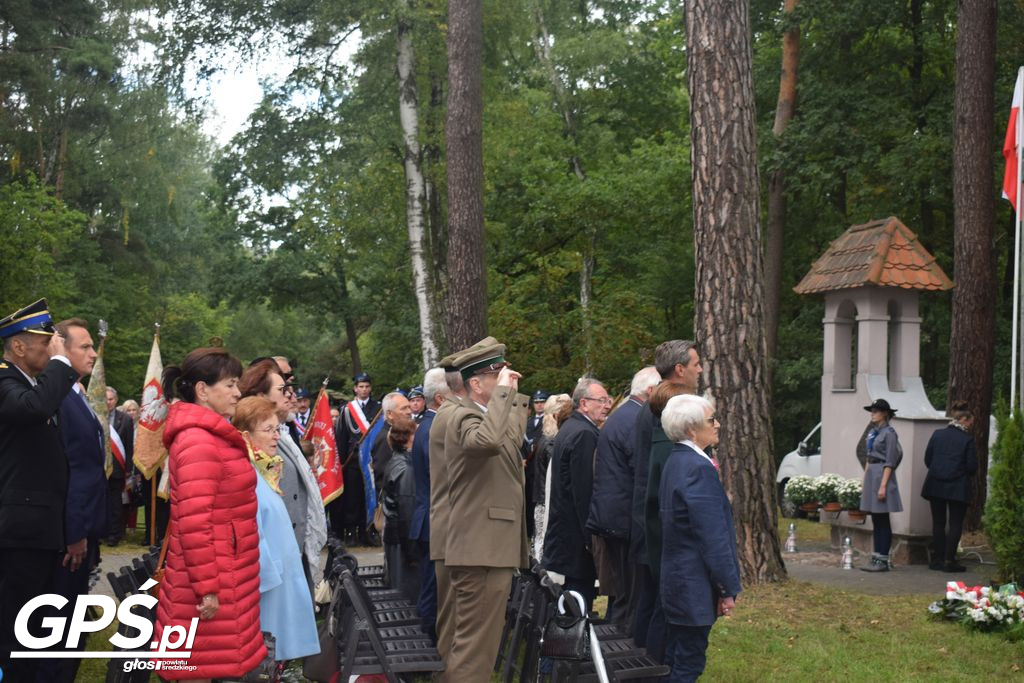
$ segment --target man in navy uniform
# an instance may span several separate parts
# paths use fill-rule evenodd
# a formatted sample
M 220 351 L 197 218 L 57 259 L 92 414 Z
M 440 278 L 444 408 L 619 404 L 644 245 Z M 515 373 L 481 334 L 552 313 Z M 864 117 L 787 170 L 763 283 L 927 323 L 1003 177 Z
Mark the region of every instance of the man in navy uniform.
M 70 474 L 65 510 L 65 530 L 66 554 L 61 558 L 54 558 L 55 568 L 46 592 L 61 595 L 67 599 L 67 605 L 61 609 L 49 608 L 44 616 L 71 618 L 78 596 L 89 594 L 89 577 L 92 570 L 99 562 L 99 542 L 107 530 L 107 481 L 105 471 L 106 443 L 102 424 L 89 403 L 81 383 L 76 383 L 70 393 L 65 396 L 58 413 L 61 434 Z M 85 319 L 73 318 L 57 323 L 56 330 L 65 340 L 66 354 L 74 371 L 81 377 L 91 374 L 97 355 Z M 42 661 L 36 679 L 41 682 L 74 682 L 81 659 L 52 659 Z M 79 649 L 84 649 L 85 638 L 79 640 Z
M 356 397 L 341 407 L 341 413 L 335 424 L 335 432 L 339 458 L 343 464 L 343 475 L 346 485 L 343 494 L 328 505 L 330 525 L 334 534 L 343 539 L 346 545 L 354 545 L 357 541 L 369 544 L 370 539 L 366 527 L 366 505 L 364 496 L 363 477 L 356 447 L 381 409 L 381 404 L 372 397 L 371 376 L 361 371 L 353 377 L 353 390 Z
M 28 600 L 44 593 L 60 553 L 65 549 L 64 508 L 68 484 L 68 467 L 55 414 L 78 377 L 66 355 L 63 338 L 55 333 L 45 300 L 40 300 L 0 320 L 0 338 L 3 342 L 3 359 L 0 363 L 0 669 L 9 681 L 33 680 L 39 660 L 9 658 L 12 651 L 24 650 L 15 637 L 14 624 L 18 613 Z M 30 631 L 39 635 L 42 614 L 38 610 L 28 624 Z

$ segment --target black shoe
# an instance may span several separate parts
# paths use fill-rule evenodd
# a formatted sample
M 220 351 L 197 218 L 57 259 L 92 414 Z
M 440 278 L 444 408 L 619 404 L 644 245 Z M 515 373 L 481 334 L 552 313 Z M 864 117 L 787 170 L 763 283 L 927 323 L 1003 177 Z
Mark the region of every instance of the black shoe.
M 958 573 L 967 571 L 967 568 L 965 566 L 958 564 L 954 562 L 947 562 L 943 565 L 942 570 L 948 573 Z
M 929 562 L 928 569 L 938 571 L 943 571 L 945 565 L 941 562 L 935 561 Z

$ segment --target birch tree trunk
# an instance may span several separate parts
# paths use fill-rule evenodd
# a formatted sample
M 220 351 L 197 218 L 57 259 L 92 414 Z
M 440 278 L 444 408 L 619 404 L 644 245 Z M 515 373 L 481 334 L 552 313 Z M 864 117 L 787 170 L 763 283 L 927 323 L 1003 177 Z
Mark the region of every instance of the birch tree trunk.
M 782 274 L 786 219 L 785 172 L 779 167 L 772 174 L 769 184 L 768 224 L 766 234 L 765 267 L 766 293 L 765 318 L 767 351 L 769 359 L 774 358 L 777 344 L 782 283 Z M 795 24 L 783 35 L 783 57 L 778 97 L 772 134 L 777 138 L 781 138 L 794 114 L 798 76 L 800 29 Z M 791 18 L 799 0 L 784 0 L 784 16 Z
M 747 0 L 689 0 L 685 3 L 686 37 L 691 114 L 694 223 L 696 274 L 695 330 L 701 347 L 704 376 L 722 421 L 719 447 L 724 483 L 733 504 L 742 577 L 746 584 L 778 580 L 785 576 L 777 530 L 770 401 L 764 328 L 764 274 L 759 218 L 759 200 L 749 4 Z
M 986 494 L 989 424 L 993 391 L 993 372 L 996 312 L 995 307 L 996 273 L 992 152 L 995 62 L 996 0 L 959 0 L 957 15 L 956 65 L 954 105 L 953 185 L 955 218 L 954 229 L 954 273 L 956 284 L 953 294 L 949 377 L 947 405 L 957 399 L 966 400 L 976 416 L 972 429 L 977 448 L 978 470 L 973 482 L 972 503 L 968 508 L 967 529 L 980 529 Z
M 415 58 L 412 40 L 411 0 L 405 0 L 398 22 L 397 39 L 397 68 L 399 91 L 399 110 L 404 146 L 404 164 L 406 183 L 406 213 L 415 296 L 418 308 L 422 359 L 424 369 L 433 368 L 440 357 L 438 341 L 435 335 L 437 326 L 433 318 L 432 297 L 425 254 L 425 206 L 426 192 L 423 168 L 423 158 L 419 138 L 419 113 L 417 87 L 415 75 Z
M 448 262 L 449 283 L 446 302 L 450 349 L 460 349 L 468 347 L 486 335 L 487 325 L 486 279 L 484 261 L 483 206 L 482 111 L 482 0 L 450 0 L 448 10 L 448 110 L 446 119 L 449 237 Z

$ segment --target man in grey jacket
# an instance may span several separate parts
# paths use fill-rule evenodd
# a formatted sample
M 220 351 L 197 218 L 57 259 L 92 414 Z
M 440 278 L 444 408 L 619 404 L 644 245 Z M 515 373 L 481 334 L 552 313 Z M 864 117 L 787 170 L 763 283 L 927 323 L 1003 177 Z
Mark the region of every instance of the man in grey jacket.
M 279 441 L 277 454 L 283 458 L 283 471 L 280 484 L 284 501 L 302 557 L 303 566 L 312 598 L 314 586 L 314 575 L 318 574 L 320 553 L 327 540 L 326 518 L 317 482 L 311 468 L 298 443 L 293 438 L 288 425 L 295 419 L 298 403 L 294 390 L 289 386 L 286 390 L 288 398 L 288 410 L 283 414 L 279 413 L 281 437 Z

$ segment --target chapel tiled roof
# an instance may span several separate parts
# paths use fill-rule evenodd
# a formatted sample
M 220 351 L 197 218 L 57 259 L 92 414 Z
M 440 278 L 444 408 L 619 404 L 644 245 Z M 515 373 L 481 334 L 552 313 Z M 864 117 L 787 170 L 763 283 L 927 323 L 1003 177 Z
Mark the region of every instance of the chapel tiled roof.
M 825 253 L 812 265 L 811 269 L 793 290 L 801 295 L 871 285 L 935 291 L 949 290 L 954 286 L 930 253 L 918 241 L 917 236 L 895 216 L 859 225 L 852 226 L 829 246 Z

